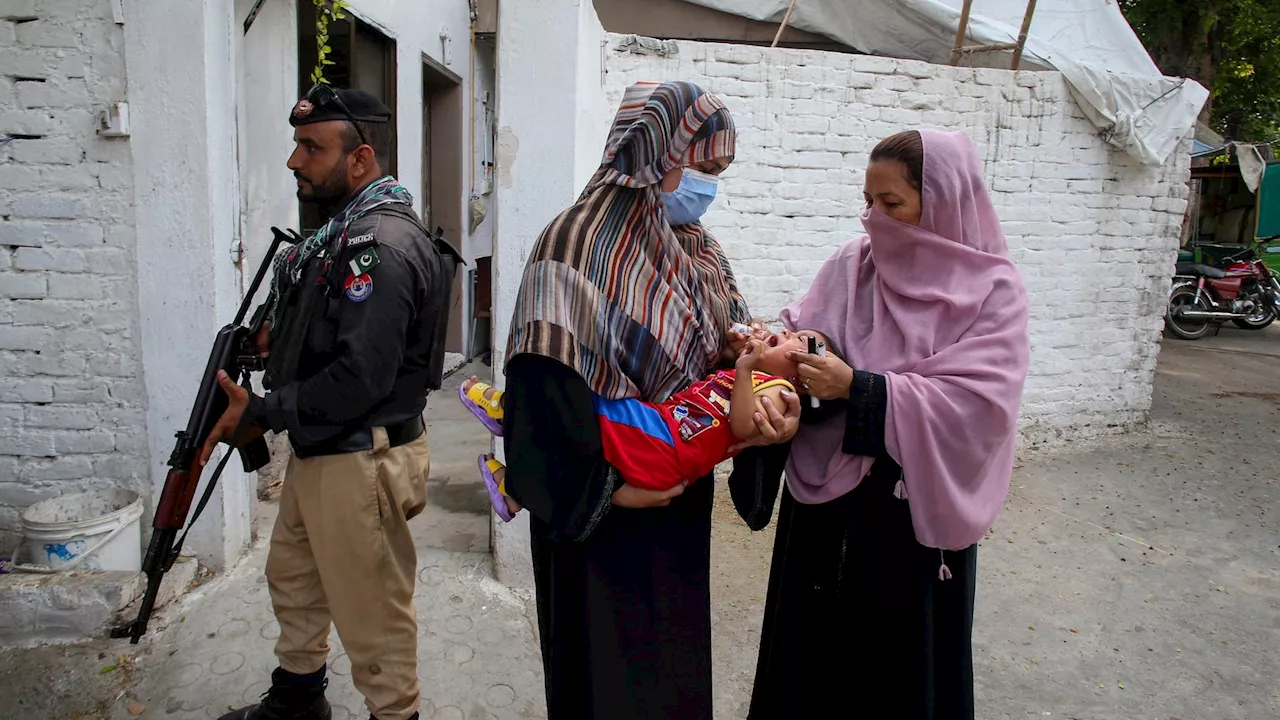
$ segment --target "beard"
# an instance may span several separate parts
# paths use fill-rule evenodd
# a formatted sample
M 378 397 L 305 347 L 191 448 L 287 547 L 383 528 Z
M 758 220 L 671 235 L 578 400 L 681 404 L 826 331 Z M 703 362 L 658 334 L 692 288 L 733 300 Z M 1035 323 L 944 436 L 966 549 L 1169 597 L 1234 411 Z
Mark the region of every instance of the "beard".
M 348 197 L 351 189 L 346 170 L 345 154 L 334 165 L 325 177 L 317 179 L 304 176 L 295 171 L 295 178 L 309 183 L 309 188 L 298 187 L 297 196 L 300 201 L 314 203 L 324 208 L 340 203 Z

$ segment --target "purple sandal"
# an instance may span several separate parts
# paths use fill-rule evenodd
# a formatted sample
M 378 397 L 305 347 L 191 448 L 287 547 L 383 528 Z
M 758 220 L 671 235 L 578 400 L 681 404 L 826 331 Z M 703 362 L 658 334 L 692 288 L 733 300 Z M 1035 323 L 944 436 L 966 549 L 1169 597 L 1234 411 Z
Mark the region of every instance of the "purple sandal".
M 510 522 L 515 516 L 510 510 L 488 463 L 489 459 L 486 455 L 479 455 L 478 460 L 478 466 L 483 478 L 493 509 L 504 522 Z
M 460 385 L 458 392 L 459 399 L 486 428 L 493 436 L 502 437 L 503 429 L 499 421 L 488 414 L 485 409 L 478 404 L 477 400 L 469 396 Z M 482 382 L 478 382 L 472 387 L 473 391 L 479 388 L 477 398 L 483 401 L 483 390 L 489 386 Z

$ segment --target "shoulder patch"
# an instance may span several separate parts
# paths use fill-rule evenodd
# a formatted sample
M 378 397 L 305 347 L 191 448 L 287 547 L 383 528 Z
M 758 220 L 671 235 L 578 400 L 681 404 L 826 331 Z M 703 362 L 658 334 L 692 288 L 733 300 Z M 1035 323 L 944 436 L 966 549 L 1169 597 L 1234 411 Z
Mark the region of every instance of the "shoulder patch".
M 367 275 L 350 275 L 344 285 L 346 297 L 353 302 L 362 302 L 367 299 L 373 293 L 373 280 Z
M 356 276 L 365 275 L 381 262 L 374 247 L 369 247 L 362 250 L 358 251 L 350 261 L 349 266 L 352 274 Z
M 370 232 L 349 239 L 347 245 L 348 248 L 354 247 L 377 242 L 374 233 Z

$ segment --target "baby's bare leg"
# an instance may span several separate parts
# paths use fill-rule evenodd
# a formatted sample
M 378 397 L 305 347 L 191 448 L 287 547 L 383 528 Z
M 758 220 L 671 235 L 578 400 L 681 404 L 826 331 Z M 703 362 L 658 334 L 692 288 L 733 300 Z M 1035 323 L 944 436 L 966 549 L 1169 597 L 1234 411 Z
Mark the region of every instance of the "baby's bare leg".
M 463 393 L 469 392 L 472 387 L 481 381 L 475 376 L 470 376 L 462 385 L 462 389 Z M 490 401 L 501 392 L 491 386 L 484 391 L 483 396 L 485 399 Z
M 505 467 L 493 472 L 494 479 L 499 484 L 499 490 L 502 494 L 508 508 L 512 514 L 518 513 L 522 510 L 522 506 L 511 498 L 506 494 L 504 481 L 505 477 Z

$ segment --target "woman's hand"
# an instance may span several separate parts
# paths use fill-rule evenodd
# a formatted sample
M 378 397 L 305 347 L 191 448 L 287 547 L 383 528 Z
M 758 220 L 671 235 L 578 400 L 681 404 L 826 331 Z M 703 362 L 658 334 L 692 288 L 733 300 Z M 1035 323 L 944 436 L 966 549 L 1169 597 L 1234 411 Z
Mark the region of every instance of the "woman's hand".
M 798 431 L 801 408 L 799 398 L 796 394 L 783 390 L 781 394 L 786 405 L 785 414 L 778 409 L 767 396 L 759 400 L 766 413 L 755 412 L 754 419 L 759 433 L 756 437 L 738 444 L 729 449 L 732 454 L 750 447 L 779 444 L 789 442 Z
M 617 506 L 635 509 L 642 509 L 668 506 L 673 498 L 682 494 L 688 484 L 688 480 L 668 490 L 662 491 L 645 490 L 626 483 L 612 494 L 612 503 Z
M 834 354 L 822 356 L 796 352 L 790 352 L 788 358 L 798 363 L 798 371 L 802 391 L 810 396 L 821 400 L 848 399 L 854 376 L 854 369 Z

